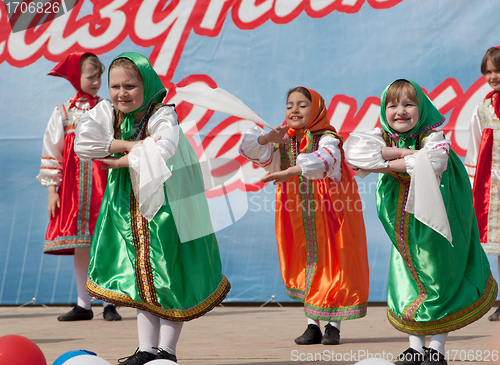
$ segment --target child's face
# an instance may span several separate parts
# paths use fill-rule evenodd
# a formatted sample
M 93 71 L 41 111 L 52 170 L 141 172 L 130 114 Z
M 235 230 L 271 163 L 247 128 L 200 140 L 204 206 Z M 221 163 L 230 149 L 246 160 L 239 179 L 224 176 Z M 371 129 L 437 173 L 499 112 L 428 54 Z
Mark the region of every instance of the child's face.
M 290 93 L 287 101 L 286 108 L 286 121 L 288 126 L 293 128 L 298 129 L 305 127 L 308 122 L 310 118 L 311 112 L 311 101 L 303 94 L 297 91 Z
M 485 78 L 488 84 L 496 91 L 500 91 L 500 70 L 495 67 L 493 63 L 489 58 L 486 63 L 486 67 Z
M 418 104 L 408 98 L 406 94 L 402 94 L 398 101 L 389 102 L 386 107 L 386 119 L 390 127 L 395 131 L 400 133 L 404 133 L 409 131 L 414 128 L 417 123 L 419 119 L 419 115 Z
M 129 113 L 135 111 L 142 105 L 144 97 L 143 83 L 134 71 L 121 67 L 113 67 L 109 72 L 109 91 L 112 104 L 121 111 L 125 113 Z
M 88 63 L 84 63 L 81 72 L 80 86 L 82 91 L 93 96 L 96 96 L 101 86 L 101 75 L 99 75 L 96 67 Z

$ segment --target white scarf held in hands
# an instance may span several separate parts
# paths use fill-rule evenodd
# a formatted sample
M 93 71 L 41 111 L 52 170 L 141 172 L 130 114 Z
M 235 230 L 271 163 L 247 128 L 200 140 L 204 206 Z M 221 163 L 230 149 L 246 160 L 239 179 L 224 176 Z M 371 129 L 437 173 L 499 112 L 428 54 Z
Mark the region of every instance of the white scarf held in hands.
M 239 99 L 223 89 L 219 88 L 213 89 L 204 83 L 198 82 L 200 83 L 194 83 L 184 87 L 180 87 L 176 88 L 177 94 L 183 101 L 215 111 L 242 118 L 270 128 L 274 130 L 274 128 L 266 122 Z
M 414 174 L 411 180 L 408 198 L 405 211 L 414 214 L 415 218 L 447 239 L 453 247 L 452 236 L 447 214 L 439 187 L 440 183 L 439 178 L 436 176 L 430 160 L 424 148 L 415 154 Z

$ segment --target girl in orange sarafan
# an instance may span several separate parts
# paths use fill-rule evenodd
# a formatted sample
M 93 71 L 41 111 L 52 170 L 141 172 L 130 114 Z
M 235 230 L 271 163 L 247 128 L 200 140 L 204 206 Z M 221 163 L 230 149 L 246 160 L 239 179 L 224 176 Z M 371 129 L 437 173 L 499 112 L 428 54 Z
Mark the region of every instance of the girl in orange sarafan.
M 340 342 L 340 321 L 359 318 L 366 316 L 369 287 L 369 273 L 365 230 L 361 203 L 356 182 L 344 159 L 341 138 L 330 124 L 323 98 L 313 90 L 298 86 L 287 93 L 286 124 L 266 134 L 259 126 L 246 131 L 239 150 L 241 155 L 270 172 L 262 181 L 277 184 L 276 199 L 276 233 L 282 277 L 289 297 L 303 302 L 308 324 L 306 331 L 294 341 L 298 344 L 317 344 L 334 345 Z M 323 336 L 320 327 L 320 320 L 327 321 Z

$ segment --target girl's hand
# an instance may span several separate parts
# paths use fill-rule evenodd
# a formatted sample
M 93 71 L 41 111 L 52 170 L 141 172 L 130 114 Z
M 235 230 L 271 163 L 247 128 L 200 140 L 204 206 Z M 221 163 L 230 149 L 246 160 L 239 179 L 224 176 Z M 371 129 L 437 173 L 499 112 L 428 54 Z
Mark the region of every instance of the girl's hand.
M 133 148 L 138 147 L 139 147 L 143 144 L 144 140 L 142 140 L 135 142 L 130 142 L 132 143 L 131 147 L 128 152 L 130 152 Z M 161 139 L 161 137 L 159 134 L 158 136 L 152 137 L 155 143 Z
M 401 148 L 393 147 L 382 147 L 381 151 L 383 159 L 387 161 L 403 158 L 407 155 L 410 155 L 415 153 L 419 151 L 417 150 L 413 150 Z
M 292 141 L 288 140 L 284 140 L 284 138 L 289 128 L 289 127 L 285 125 L 283 126 L 279 126 L 274 129 L 276 130 L 271 130 L 268 134 L 260 136 L 258 139 L 259 144 L 266 145 L 264 144 L 271 143 L 289 143 Z
M 140 147 L 143 143 L 143 140 L 135 141 L 127 141 L 116 139 L 111 142 L 109 149 L 109 153 L 111 154 L 118 153 L 126 152 L 124 153 L 129 153 L 132 149 L 136 147 Z M 153 137 L 155 143 L 162 138 L 160 137 L 162 136 L 155 136 L 157 137 Z
M 109 156 L 102 159 L 97 159 L 97 161 L 99 161 L 103 163 L 102 169 L 115 169 L 124 167 L 128 167 L 128 157 L 126 154 L 125 156 L 117 157 Z
M 264 182 L 268 182 L 273 181 L 274 186 L 275 185 L 279 183 L 283 183 L 287 181 L 293 176 L 302 174 L 302 170 L 301 170 L 300 166 L 294 166 L 284 170 L 278 172 L 272 173 L 264 177 L 259 181 Z
M 398 158 L 389 161 L 388 166 L 384 168 L 368 170 L 364 169 L 359 169 L 364 172 L 377 173 L 389 173 L 394 171 L 395 172 L 406 172 L 406 163 L 404 158 Z
M 48 206 L 48 211 L 49 219 L 55 217 L 56 207 L 60 209 L 60 199 L 59 195 L 56 190 L 56 186 L 52 185 L 50 187 L 49 185 Z

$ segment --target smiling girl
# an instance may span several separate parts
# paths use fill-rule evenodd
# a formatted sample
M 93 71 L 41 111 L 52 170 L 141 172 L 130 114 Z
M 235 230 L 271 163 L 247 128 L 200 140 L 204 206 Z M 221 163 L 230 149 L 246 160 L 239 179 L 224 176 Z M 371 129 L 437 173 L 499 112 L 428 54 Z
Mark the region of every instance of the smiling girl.
M 410 347 L 401 354 L 397 365 L 445 365 L 445 343 L 449 332 L 463 327 L 481 318 L 491 307 L 497 296 L 497 285 L 491 274 L 488 261 L 480 245 L 470 186 L 465 169 L 459 158 L 450 147 L 451 143 L 442 132 L 433 130 L 444 123 L 444 118 L 416 82 L 407 80 L 396 80 L 384 90 L 381 100 L 380 123 L 382 127 L 365 133 L 353 132 L 345 143 L 346 159 L 362 178 L 371 172 L 380 172 L 376 194 L 378 215 L 392 243 L 391 258 L 387 294 L 388 316 L 390 323 L 398 330 L 408 334 Z M 428 334 L 430 338 L 429 347 L 424 347 Z
M 487 254 L 497 255 L 498 272 L 500 277 L 500 145 L 500 104 L 499 100 L 500 90 L 500 47 L 491 47 L 484 56 L 481 65 L 481 72 L 485 77 L 486 81 L 493 90 L 476 107 L 473 113 L 470 129 L 470 137 L 465 162 L 465 166 L 468 172 L 473 189 L 474 204 L 480 232 L 481 244 Z M 500 321 L 500 307 L 489 317 L 489 321 Z
M 75 151 L 83 159 L 100 159 L 111 172 L 96 226 L 88 275 L 87 290 L 97 298 L 121 305 L 137 308 L 137 321 L 139 337 L 139 347 L 134 354 L 118 361 L 125 365 L 140 365 L 156 359 L 177 361 L 176 346 L 184 322 L 204 315 L 223 300 L 230 288 L 229 282 L 221 272 L 221 263 L 217 241 L 212 227 L 198 158 L 179 126 L 174 106 L 162 104 L 167 91 L 146 57 L 129 51 L 120 55 L 111 63 L 108 74 L 111 102 L 104 100 L 83 117 L 76 132 Z
M 245 135 L 239 150 L 241 155 L 271 173 L 260 181 L 277 183 L 276 196 L 276 233 L 282 277 L 289 297 L 303 302 L 308 324 L 306 331 L 294 340 L 297 344 L 304 345 L 322 343 L 326 345 L 338 345 L 340 340 L 340 322 L 365 316 L 369 287 L 369 277 L 365 230 L 361 203 L 356 182 L 343 157 L 342 139 L 330 124 L 323 98 L 313 90 L 298 86 L 288 92 L 285 112 L 286 124 L 268 133 L 257 127 L 249 130 Z M 320 319 L 327 322 L 323 336 L 320 327 Z

